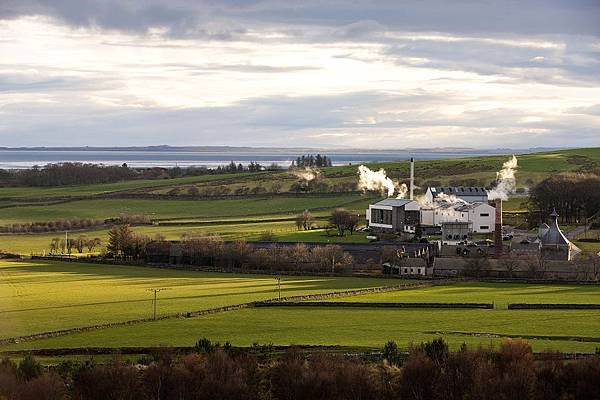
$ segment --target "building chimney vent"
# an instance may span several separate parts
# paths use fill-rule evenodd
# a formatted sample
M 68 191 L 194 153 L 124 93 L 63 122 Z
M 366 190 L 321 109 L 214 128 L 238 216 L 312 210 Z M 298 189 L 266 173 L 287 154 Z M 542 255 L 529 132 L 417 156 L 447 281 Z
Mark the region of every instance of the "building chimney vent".
M 502 224 L 503 226 L 502 217 L 502 199 L 496 199 L 495 204 L 495 233 L 494 237 L 495 253 L 496 257 L 502 256 L 503 250 L 503 241 Z
M 410 162 L 410 200 L 414 200 L 414 159 L 415 158 L 411 157 Z

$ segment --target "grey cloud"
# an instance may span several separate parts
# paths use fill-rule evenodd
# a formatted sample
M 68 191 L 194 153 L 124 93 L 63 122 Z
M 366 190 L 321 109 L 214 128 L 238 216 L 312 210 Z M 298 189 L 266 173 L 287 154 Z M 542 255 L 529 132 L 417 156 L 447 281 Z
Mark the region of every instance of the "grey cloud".
M 426 145 L 429 140 L 441 145 L 468 145 L 474 135 L 486 134 L 486 145 L 531 145 L 534 139 L 553 146 L 594 145 L 598 133 L 592 121 L 577 116 L 567 117 L 542 115 L 543 122 L 520 122 L 527 112 L 508 107 L 482 111 L 469 111 L 451 118 L 438 112 L 441 105 L 463 100 L 459 96 L 433 95 L 423 91 L 413 93 L 397 94 L 373 92 L 358 92 L 334 96 L 276 97 L 254 98 L 230 106 L 180 109 L 137 108 L 107 108 L 84 102 L 75 105 L 24 103 L 3 107 L 0 111 L 3 115 L 0 125 L 0 142 L 7 145 L 145 145 L 165 143 L 178 144 L 280 145 L 284 146 L 305 145 L 309 139 L 312 145 L 331 144 L 333 135 L 344 133 L 350 134 L 337 145 L 363 144 L 368 147 L 378 147 L 383 137 L 411 148 Z M 445 139 L 431 135 L 431 129 L 453 128 Z M 376 123 L 369 126 L 355 121 L 375 116 Z M 61 135 L 45 135 L 49 132 L 61 132 Z M 29 116 L 25 121 L 22 117 L 24 112 Z
M 596 104 L 585 107 L 579 107 L 568 110 L 569 113 L 574 114 L 590 115 L 595 116 L 600 116 L 600 103 Z
M 406 1 L 380 0 L 376 1 L 360 0 L 350 2 L 341 0 L 289 2 L 280 0 L 244 1 L 210 1 L 172 0 L 168 2 L 157 0 L 4 0 L 0 6 L 0 16 L 6 18 L 37 14 L 48 15 L 77 26 L 96 25 L 111 29 L 143 31 L 151 27 L 167 27 L 175 34 L 201 33 L 210 35 L 213 30 L 203 28 L 215 22 L 233 26 L 216 33 L 215 38 L 228 39 L 247 28 L 276 24 L 297 26 L 308 25 L 338 27 L 347 25 L 347 35 L 371 33 L 374 26 L 384 26 L 393 31 L 433 31 L 465 34 L 482 33 L 567 34 L 600 36 L 600 3 L 596 0 L 533 0 L 525 2 L 514 0 L 484 2 L 465 0 L 450 1 L 442 0 Z M 351 25 L 364 20 L 373 22 L 373 27 Z

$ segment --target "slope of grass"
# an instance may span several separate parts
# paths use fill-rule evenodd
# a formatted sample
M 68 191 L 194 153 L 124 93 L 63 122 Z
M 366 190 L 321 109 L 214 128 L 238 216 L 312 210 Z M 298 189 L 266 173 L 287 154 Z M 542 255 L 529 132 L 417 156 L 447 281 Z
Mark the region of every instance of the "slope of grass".
M 167 219 L 172 218 L 195 217 L 224 217 L 301 212 L 305 209 L 334 208 L 348 205 L 351 209 L 357 203 L 363 209 L 368 200 L 363 196 L 350 194 L 337 196 L 298 196 L 256 197 L 239 199 L 217 200 L 153 200 L 119 199 L 83 200 L 45 206 L 32 206 L 4 209 L 0 209 L 0 225 L 16 223 L 39 221 L 51 221 L 70 218 L 81 218 L 102 219 L 116 217 L 122 214 L 143 214 L 153 218 Z
M 126 190 L 131 190 L 143 188 L 150 188 L 208 182 L 220 181 L 224 182 L 241 178 L 246 178 L 253 179 L 258 175 L 266 173 L 236 173 L 234 174 L 226 174 L 194 176 L 170 179 L 152 179 L 123 181 L 114 183 L 86 185 L 78 185 L 55 187 L 4 187 L 0 188 L 0 198 L 16 197 L 23 198 L 41 198 L 54 197 L 77 196 L 87 196 Z
M 159 294 L 158 313 L 162 314 L 198 310 L 277 297 L 277 283 L 274 276 L 208 273 L 140 267 L 62 262 L 14 262 L 0 261 L 0 337 L 8 337 L 82 326 L 147 317 L 151 315 L 152 307 L 150 288 L 164 288 L 169 289 Z M 329 292 L 348 289 L 399 284 L 398 280 L 360 278 L 298 277 L 283 277 L 281 288 L 282 296 Z

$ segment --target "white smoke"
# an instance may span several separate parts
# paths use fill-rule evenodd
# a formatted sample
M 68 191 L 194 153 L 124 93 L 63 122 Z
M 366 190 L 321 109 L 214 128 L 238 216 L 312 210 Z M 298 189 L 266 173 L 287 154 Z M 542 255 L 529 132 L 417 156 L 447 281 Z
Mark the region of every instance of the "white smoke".
M 449 195 L 445 193 L 440 193 L 435 197 L 434 202 L 439 203 L 460 204 L 466 204 L 468 203 L 464 200 L 460 198 L 455 195 Z
M 396 185 L 386 174 L 386 172 L 383 168 L 378 171 L 374 171 L 363 165 L 358 166 L 358 173 L 359 177 L 358 188 L 364 191 L 377 191 L 383 194 L 387 194 L 388 197 L 392 197 L 396 190 Z M 404 185 L 405 189 L 406 185 Z
M 503 200 L 508 200 L 508 197 L 516 191 L 516 179 L 515 175 L 518 164 L 517 159 L 513 154 L 512 158 L 505 162 L 502 169 L 496 173 L 496 187 L 488 192 L 490 200 L 500 199 Z
M 405 198 L 408 193 L 408 188 L 406 184 L 402 183 L 403 184 L 396 184 L 395 187 L 396 192 L 398 193 L 396 197 L 397 199 L 401 199 Z
M 303 169 L 296 169 L 290 170 L 290 173 L 299 178 L 307 182 L 309 182 L 319 177 L 321 173 L 318 169 L 314 168 L 306 167 Z

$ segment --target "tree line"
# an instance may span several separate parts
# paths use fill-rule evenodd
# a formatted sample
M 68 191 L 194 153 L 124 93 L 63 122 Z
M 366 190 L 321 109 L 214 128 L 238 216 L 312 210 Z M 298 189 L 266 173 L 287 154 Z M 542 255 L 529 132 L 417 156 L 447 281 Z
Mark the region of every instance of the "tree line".
M 573 173 L 561 173 L 552 176 L 544 180 L 534 187 L 530 193 L 531 213 L 534 218 L 530 218 L 536 223 L 546 220 L 555 207 L 563 222 L 570 223 L 583 221 L 584 218 L 588 218 L 600 211 L 600 175 L 595 174 Z
M 57 237 L 52 238 L 49 247 L 49 251 L 50 255 L 66 254 L 70 255 L 75 251 L 80 254 L 86 250 L 91 253 L 92 252 L 101 245 L 102 241 L 99 237 L 89 237 L 86 235 L 80 235 L 74 238 L 64 237 L 65 238 Z
M 265 166 L 255 162 L 251 162 L 247 165 L 237 164 L 232 161 L 229 165 L 221 166 L 214 168 L 192 166 L 184 168 L 179 167 L 167 168 L 158 167 L 150 168 L 131 168 L 125 163 L 120 166 L 85 163 L 69 162 L 48 164 L 44 166 L 34 166 L 28 169 L 6 170 L 0 169 L 0 185 L 11 186 L 47 187 L 69 185 L 103 184 L 136 179 L 159 179 L 232 173 L 243 172 L 276 171 L 284 169 L 276 164 Z
M 307 154 L 309 155 L 303 155 L 296 158 L 296 160 L 292 160 L 292 164 L 291 164 L 290 168 L 303 168 L 314 167 L 318 168 L 323 167 L 331 167 L 332 163 L 331 159 L 325 155 L 316 154 L 318 155 Z
M 5 233 L 36 233 L 51 232 L 76 230 L 91 229 L 101 227 L 105 225 L 105 220 L 83 219 L 64 219 L 62 220 L 41 222 L 21 223 L 17 223 L 0 227 L 0 232 Z
M 65 362 L 55 367 L 44 368 L 30 355 L 17 364 L 7 358 L 0 361 L 0 398 L 19 400 L 53 400 L 76 399 L 97 400 L 114 399 L 167 400 L 250 400 L 267 399 L 290 400 L 382 400 L 392 399 L 415 400 L 457 400 L 462 399 L 497 400 L 600 399 L 600 357 L 594 356 L 563 362 L 561 353 L 543 353 L 536 360 L 529 344 L 520 340 L 505 340 L 497 350 L 479 348 L 475 351 L 464 346 L 457 352 L 449 352 L 447 344 L 441 338 L 411 347 L 407 357 L 401 357 L 396 344 L 390 341 L 383 349 L 384 362 L 368 362 L 356 357 L 319 352 L 307 354 L 294 347 L 275 359 L 269 356 L 270 346 L 255 346 L 249 350 L 232 347 L 229 343 L 219 346 L 205 339 L 199 341 L 191 354 L 179 356 L 172 349 L 164 348 L 154 352 L 151 358 L 134 363 L 114 359 L 102 365 L 91 361 L 76 363 Z
M 233 268 L 275 271 L 286 270 L 290 271 L 337 272 L 349 270 L 352 266 L 354 261 L 351 255 L 344 251 L 342 247 L 337 245 L 310 246 L 300 243 L 294 246 L 282 246 L 275 244 L 264 247 L 252 246 L 244 241 L 226 242 L 218 235 L 189 234 L 183 235 L 179 244 L 181 251 L 181 264 L 201 265 L 224 268 Z M 160 247 L 165 245 L 160 242 L 155 242 L 150 244 L 154 249 L 164 253 L 166 249 Z

